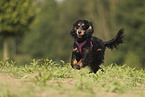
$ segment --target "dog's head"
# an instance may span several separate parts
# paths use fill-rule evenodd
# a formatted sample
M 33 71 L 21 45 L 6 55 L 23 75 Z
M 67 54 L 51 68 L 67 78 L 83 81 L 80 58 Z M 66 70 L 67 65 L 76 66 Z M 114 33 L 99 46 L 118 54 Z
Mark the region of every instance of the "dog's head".
M 93 31 L 93 27 L 92 23 L 86 20 L 80 20 L 76 21 L 73 25 L 73 27 L 71 31 L 71 35 L 76 39 L 84 39 L 88 38 L 92 36 L 94 29 Z

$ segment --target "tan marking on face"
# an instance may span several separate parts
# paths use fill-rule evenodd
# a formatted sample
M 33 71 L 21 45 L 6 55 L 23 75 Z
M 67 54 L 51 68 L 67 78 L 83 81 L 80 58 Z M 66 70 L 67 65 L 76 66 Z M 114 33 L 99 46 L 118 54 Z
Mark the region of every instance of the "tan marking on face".
M 81 61 L 81 59 L 78 63 L 78 64 L 80 67 L 80 69 L 83 65 Z
M 78 34 L 78 30 L 77 29 L 77 34 L 80 35 L 84 35 L 85 31 L 86 30 L 81 30 L 81 32 L 82 33 Z
M 86 30 L 83 30 L 81 31 L 84 36 L 85 31 Z
M 81 30 L 81 32 L 82 33 L 78 34 L 78 29 L 77 32 L 77 36 L 78 38 L 82 38 L 83 34 L 84 36 L 85 30 Z
M 83 27 L 85 24 L 82 24 Z
M 77 25 L 80 26 L 80 24 Z

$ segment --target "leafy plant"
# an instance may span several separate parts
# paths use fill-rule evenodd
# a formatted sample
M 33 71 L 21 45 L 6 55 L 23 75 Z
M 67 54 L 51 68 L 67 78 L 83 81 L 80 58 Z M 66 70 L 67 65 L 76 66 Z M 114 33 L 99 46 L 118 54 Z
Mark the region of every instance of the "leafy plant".
M 102 65 L 101 67 L 102 67 L 104 71 L 99 70 L 96 74 L 92 73 L 89 73 L 90 69 L 87 67 L 83 69 L 79 70 L 77 70 L 73 69 L 69 63 L 65 63 L 63 60 L 61 64 L 56 64 L 53 60 L 43 59 L 39 60 L 33 59 L 30 65 L 26 65 L 24 66 L 18 67 L 13 64 L 16 63 L 8 60 L 0 61 L 1 66 L 0 71 L 3 71 L 0 73 L 10 73 L 12 77 L 13 77 L 17 78 L 22 80 L 20 81 L 28 81 L 35 84 L 36 87 L 50 89 L 54 89 L 60 92 L 61 93 L 77 93 L 82 92 L 86 94 L 89 94 L 94 95 L 98 93 L 105 92 L 112 92 L 120 94 L 123 94 L 131 91 L 134 90 L 143 92 L 145 88 L 145 72 L 143 69 L 139 70 L 134 69 L 136 68 L 131 68 L 127 65 L 119 66 L 116 63 L 115 65 L 111 64 L 110 66 L 106 66 Z M 1 95 L 3 95 L 2 92 Z

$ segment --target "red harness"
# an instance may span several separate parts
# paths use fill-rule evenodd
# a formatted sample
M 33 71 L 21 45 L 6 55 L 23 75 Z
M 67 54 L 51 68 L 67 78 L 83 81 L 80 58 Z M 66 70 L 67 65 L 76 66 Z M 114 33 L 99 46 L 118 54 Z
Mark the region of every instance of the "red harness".
M 75 39 L 75 42 L 79 48 L 80 54 L 83 55 L 82 50 L 82 46 L 84 46 L 86 44 L 87 40 L 86 40 L 81 43 L 78 43 Z M 91 47 L 90 47 L 91 49 L 91 51 L 93 46 L 92 41 L 90 41 Z

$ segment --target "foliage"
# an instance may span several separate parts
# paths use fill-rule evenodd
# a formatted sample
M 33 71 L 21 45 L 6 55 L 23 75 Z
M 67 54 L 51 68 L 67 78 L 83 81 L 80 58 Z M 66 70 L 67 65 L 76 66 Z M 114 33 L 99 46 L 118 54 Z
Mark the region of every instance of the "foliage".
M 10 73 L 12 77 L 14 77 L 18 79 L 21 79 L 21 81 L 30 82 L 35 84 L 35 88 L 32 90 L 35 94 L 36 90 L 36 86 L 38 89 L 38 87 L 43 89 L 44 90 L 38 92 L 42 92 L 47 90 L 47 89 L 51 90 L 54 89 L 62 93 L 63 94 L 69 93 L 74 95 L 74 93 L 80 95 L 80 92 L 86 93 L 83 95 L 86 95 L 91 94 L 92 96 L 103 92 L 110 93 L 125 94 L 132 91 L 143 93 L 143 92 L 145 88 L 145 72 L 143 69 L 139 70 L 137 70 L 134 68 L 129 68 L 131 67 L 125 65 L 121 66 L 115 65 L 106 66 L 102 66 L 102 67 L 104 71 L 103 73 L 100 69 L 96 74 L 92 73 L 89 73 L 89 69 L 85 68 L 80 70 L 75 70 L 71 68 L 70 64 L 67 64 L 63 62 L 65 61 L 60 61 L 62 62 L 61 64 L 57 64 L 51 60 L 45 59 L 41 60 L 37 60 L 33 59 L 32 63 L 30 65 L 26 65 L 23 67 L 16 67 L 12 61 L 9 62 L 8 60 L 2 61 L 0 63 L 0 72 L 3 73 Z M 9 89 L 10 93 L 13 91 Z M 0 86 L 0 87 L 4 87 L 2 86 Z M 14 94 L 17 95 L 19 94 Z
M 109 51 L 111 50 L 106 50 L 105 59 L 104 64 L 108 65 L 112 63 L 116 63 L 121 65 L 126 64 L 133 67 L 141 68 L 145 67 L 144 58 L 145 60 L 144 51 L 145 47 L 144 42 L 144 38 L 145 34 L 143 33 L 145 30 L 144 26 L 145 22 L 144 15 L 144 11 L 145 9 L 143 0 L 138 1 L 134 0 L 78 0 L 63 0 L 63 2 L 58 2 L 55 0 L 37 0 L 33 3 L 31 2 L 34 0 L 27 0 L 19 2 L 16 0 L 1 0 L 0 2 L 2 7 L 0 9 L 0 13 L 3 13 L 3 15 L 0 15 L 0 21 L 5 20 L 9 23 L 1 23 L 6 26 L 0 26 L 0 34 L 2 31 L 2 27 L 6 30 L 10 30 L 10 33 L 14 33 L 18 35 L 26 31 L 26 29 L 30 27 L 32 21 L 26 23 L 27 19 L 29 21 L 29 16 L 33 19 L 36 10 L 41 9 L 40 13 L 36 16 L 38 17 L 35 25 L 31 28 L 22 41 L 17 41 L 18 46 L 17 53 L 17 58 L 23 60 L 25 63 L 25 60 L 29 60 L 32 58 L 48 58 L 53 59 L 57 61 L 61 59 L 65 60 L 66 62 L 70 62 L 71 53 L 72 49 L 73 39 L 70 35 L 70 31 L 74 22 L 79 19 L 86 19 L 92 22 L 94 26 L 94 36 L 96 36 L 104 41 L 112 39 L 116 34 L 120 28 L 125 28 L 125 35 L 124 44 L 119 46 L 117 50 Z M 40 1 L 38 5 L 36 5 L 36 9 L 34 12 L 34 6 L 32 5 L 36 3 Z M 11 3 L 6 3 L 7 6 L 3 4 L 1 2 L 13 2 Z M 7 7 L 11 10 L 1 10 Z M 14 4 L 18 3 L 15 11 Z M 19 26 L 23 26 L 22 29 L 18 30 Z M 17 25 L 18 24 L 11 25 L 16 22 L 21 23 Z M 26 8 L 20 8 L 26 4 Z M 28 12 L 26 13 L 29 14 L 25 16 L 24 11 Z M 19 11 L 21 12 L 23 16 L 19 15 Z M 27 9 L 29 7 L 29 11 L 26 11 Z M 18 6 L 19 3 L 22 6 Z M 12 15 L 12 10 L 14 12 Z M 18 22 L 19 20 L 23 22 Z M 18 26 L 18 27 L 12 27 L 14 26 Z M 8 11 L 11 11 L 9 14 Z M 10 21 L 10 25 L 9 24 Z
M 26 31 L 30 26 L 30 25 L 33 21 L 35 16 L 35 12 L 33 8 L 31 8 L 35 6 L 34 5 L 33 0 L 20 0 L 22 1 L 16 0 L 1 0 L 0 3 L 0 15 L 1 13 L 0 18 L 0 34 L 4 37 L 20 35 L 22 35 L 22 33 Z
M 17 37 L 23 36 L 24 32 L 28 31 L 28 30 L 30 27 L 35 18 L 36 12 L 34 1 L 35 0 L 20 0 L 22 1 L 16 0 L 1 0 L 0 3 L 0 26 L 1 24 L 0 29 L 0 33 L 1 37 L 0 38 L 3 38 L 4 39 L 3 44 L 3 48 L 4 56 L 2 57 L 7 58 L 8 56 L 8 38 L 10 37 L 14 37 L 15 39 L 17 35 Z M 12 47 L 15 49 L 16 49 L 15 45 Z M 15 40 L 14 42 L 13 44 L 15 44 Z M 14 49 L 13 51 L 15 51 Z
M 30 34 L 26 35 L 25 39 L 23 41 L 22 46 L 20 45 L 21 48 L 19 48 L 22 53 L 23 51 L 26 55 L 28 52 L 30 56 L 34 58 L 52 58 L 56 60 L 62 59 L 68 62 L 70 59 L 73 41 L 73 39 L 70 34 L 70 31 L 72 27 L 72 24 L 78 19 L 87 19 L 93 22 L 95 28 L 95 32 L 94 35 L 96 35 L 104 40 L 108 40 L 112 38 L 112 35 L 114 38 L 114 30 L 112 30 L 114 26 L 108 27 L 108 25 L 114 25 L 112 22 L 114 18 L 111 15 L 109 16 L 112 12 L 111 7 L 111 2 L 106 1 L 108 0 L 103 1 L 97 0 L 85 0 L 85 3 L 84 0 L 68 0 L 61 2 L 63 3 L 58 3 L 54 0 L 47 0 L 43 2 L 38 6 L 42 9 L 39 15 L 39 20 L 37 24 L 31 29 Z M 87 7 L 83 7 L 85 6 L 89 6 Z M 80 6 L 81 5 L 82 5 L 84 6 Z
M 38 20 L 37 22 L 31 30 L 29 34 L 27 35 L 23 41 L 22 45 L 20 45 L 20 51 L 30 55 L 31 57 L 36 58 L 51 58 L 49 57 L 53 58 L 57 57 L 58 58 L 60 57 L 60 53 L 63 51 L 60 52 L 60 48 L 63 43 L 59 37 L 59 33 L 62 34 L 59 32 L 57 32 L 58 26 L 58 21 L 57 21 L 59 17 L 58 18 L 59 12 L 58 7 L 56 2 L 53 0 L 47 0 L 45 1 L 40 3 L 41 12 L 38 15 Z M 30 49 L 31 47 L 31 51 Z M 62 57 L 62 54 L 61 55 Z
M 124 63 L 127 62 L 133 65 L 140 64 L 142 64 L 142 67 L 144 67 L 144 58 L 145 60 L 144 52 L 145 48 L 144 41 L 145 33 L 144 35 L 145 30 L 144 25 L 145 27 L 145 19 L 142 17 L 145 17 L 145 11 L 144 13 L 145 7 L 145 2 L 142 1 L 144 0 L 138 1 L 134 0 L 130 0 L 126 1 L 127 0 L 121 0 L 118 4 L 116 12 L 116 22 L 119 26 L 123 26 L 126 30 L 125 29 L 126 45 L 121 49 L 121 53 L 127 57 L 121 56 L 121 58 L 125 61 L 121 61 Z M 135 61 L 129 57 L 135 57 L 136 62 L 133 63 L 135 64 L 132 64 L 132 60 Z

